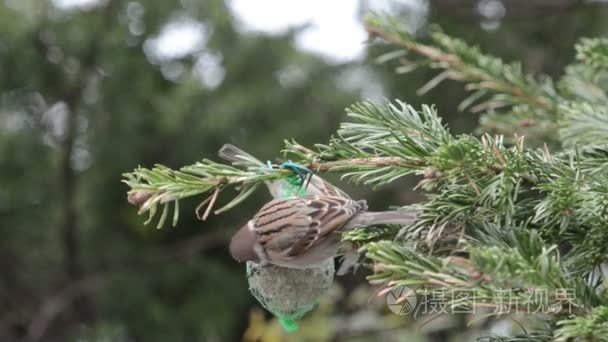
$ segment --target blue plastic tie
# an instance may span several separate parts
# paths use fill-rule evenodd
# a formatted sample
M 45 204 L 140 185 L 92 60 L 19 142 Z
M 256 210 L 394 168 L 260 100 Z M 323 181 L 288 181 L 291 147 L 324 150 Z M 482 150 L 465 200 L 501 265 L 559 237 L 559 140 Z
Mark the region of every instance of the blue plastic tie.
M 289 160 L 281 164 L 281 168 L 288 169 L 295 173 L 299 180 L 299 184 L 297 184 L 299 187 L 297 191 L 298 194 L 302 195 L 301 190 L 304 189 L 304 192 L 308 187 L 313 175 L 313 171 L 306 167 L 294 163 L 290 160 Z

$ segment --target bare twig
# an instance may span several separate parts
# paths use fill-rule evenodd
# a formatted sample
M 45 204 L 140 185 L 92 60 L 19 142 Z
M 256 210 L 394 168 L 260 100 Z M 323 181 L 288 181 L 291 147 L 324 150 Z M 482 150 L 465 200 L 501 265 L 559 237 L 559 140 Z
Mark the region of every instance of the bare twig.
M 30 323 L 27 329 L 27 340 L 32 342 L 41 340 L 48 328 L 55 318 L 70 307 L 77 299 L 90 293 L 100 290 L 104 283 L 104 278 L 100 275 L 90 275 L 69 285 L 57 294 L 45 300 L 39 310 Z
M 193 257 L 196 253 L 225 244 L 228 238 L 225 234 L 214 232 L 206 232 L 172 245 L 163 250 L 159 258 L 143 261 L 139 261 L 116 265 L 115 267 L 94 273 L 69 284 L 55 294 L 42 300 L 39 308 L 32 311 L 28 316 L 33 317 L 27 325 L 27 340 L 32 342 L 41 341 L 52 324 L 58 317 L 71 307 L 74 302 L 83 297 L 102 290 L 110 277 L 121 272 L 130 271 L 143 267 L 153 266 L 170 261 L 183 260 Z M 15 321 L 12 316 L 0 322 L 0 328 L 3 328 Z

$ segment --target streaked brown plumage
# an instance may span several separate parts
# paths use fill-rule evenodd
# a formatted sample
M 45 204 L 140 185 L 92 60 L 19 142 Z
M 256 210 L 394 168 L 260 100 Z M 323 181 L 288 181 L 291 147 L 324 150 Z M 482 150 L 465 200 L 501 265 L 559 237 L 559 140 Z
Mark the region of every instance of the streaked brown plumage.
M 271 201 L 258 212 L 250 224 L 256 232 L 258 242 L 262 247 L 267 257 L 272 263 L 280 265 L 292 265 L 309 266 L 319 263 L 336 254 L 339 243 L 339 235 L 335 233 L 345 225 L 357 213 L 366 209 L 365 204 L 338 197 L 306 197 Z
M 413 223 L 416 215 L 410 212 L 389 211 L 385 212 L 367 212 L 366 201 L 354 201 L 343 191 L 317 176 L 313 174 L 303 197 L 280 198 L 282 188 L 289 186 L 284 180 L 266 182 L 270 193 L 275 199 L 265 204 L 252 219 L 233 236 L 230 245 L 230 252 L 234 259 L 240 262 L 251 261 L 291 268 L 312 268 L 324 263 L 328 259 L 336 256 L 340 247 L 340 232 L 359 227 L 364 227 L 381 224 L 399 224 L 404 225 Z M 219 153 L 221 157 L 237 164 L 245 164 L 266 167 L 261 161 L 234 146 L 228 144 L 223 146 Z M 343 264 L 339 273 L 344 273 L 352 264 L 352 260 Z M 358 252 L 354 251 L 347 252 L 356 256 Z M 351 256 L 347 259 L 357 260 Z
M 230 249 L 233 258 L 240 262 L 249 260 L 264 264 L 268 263 L 280 266 L 294 268 L 307 268 L 314 267 L 337 255 L 340 244 L 340 232 L 358 227 L 380 224 L 408 224 L 413 222 L 415 215 L 410 213 L 388 212 L 366 212 L 367 207 L 364 201 L 356 201 L 346 198 L 331 196 L 311 196 L 302 198 L 276 199 L 268 203 L 243 227 L 235 234 L 231 242 Z

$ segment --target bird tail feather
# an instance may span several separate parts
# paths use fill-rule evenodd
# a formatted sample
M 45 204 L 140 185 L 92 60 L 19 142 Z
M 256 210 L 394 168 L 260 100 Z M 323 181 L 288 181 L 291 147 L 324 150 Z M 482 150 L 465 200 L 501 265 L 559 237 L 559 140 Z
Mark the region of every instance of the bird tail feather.
M 403 226 L 415 223 L 417 215 L 415 211 L 395 210 L 393 211 L 371 212 L 363 212 L 358 214 L 349 221 L 345 227 L 346 230 L 351 229 L 371 226 L 376 225 L 401 225 Z

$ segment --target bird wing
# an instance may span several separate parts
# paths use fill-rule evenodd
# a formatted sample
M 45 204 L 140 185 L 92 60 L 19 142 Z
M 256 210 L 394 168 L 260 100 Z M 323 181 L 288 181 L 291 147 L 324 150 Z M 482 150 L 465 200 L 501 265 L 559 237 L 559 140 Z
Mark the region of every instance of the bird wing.
M 320 244 L 334 232 L 341 228 L 355 215 L 363 208 L 360 203 L 341 197 L 315 196 L 278 200 L 273 200 L 263 207 L 253 219 L 254 226 L 260 243 L 269 254 L 278 254 L 289 257 L 295 257 L 304 254 L 314 246 Z

